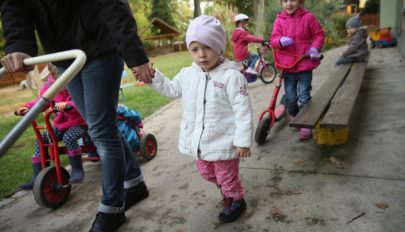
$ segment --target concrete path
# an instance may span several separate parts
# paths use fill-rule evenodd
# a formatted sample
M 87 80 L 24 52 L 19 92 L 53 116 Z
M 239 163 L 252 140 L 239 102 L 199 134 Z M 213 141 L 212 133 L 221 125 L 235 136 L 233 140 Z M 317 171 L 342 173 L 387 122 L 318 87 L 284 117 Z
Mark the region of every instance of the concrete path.
M 223 231 L 227 232 L 240 231 L 323 231 L 343 231 L 394 232 L 405 231 L 405 112 L 405 62 L 396 48 L 372 50 L 365 78 L 353 116 L 350 142 L 345 145 L 333 147 L 317 145 L 313 140 L 305 142 L 299 141 L 297 131 L 289 127 L 286 120 L 279 122 L 272 130 L 267 142 L 261 146 L 253 145 L 253 157 L 242 160 L 240 172 L 245 188 L 248 207 L 246 213 L 236 222 L 229 224 L 220 224 L 216 218 L 221 208 L 216 208 L 221 196 L 216 187 L 202 180 L 191 158 L 181 155 L 177 149 L 178 130 L 181 114 L 181 103 L 178 99 L 144 121 L 146 130 L 157 137 L 159 147 L 158 156 L 153 160 L 142 165 L 147 185 L 150 189 L 150 197 L 127 211 L 127 222 L 120 231 L 171 231 L 178 232 Z M 57 211 L 39 207 L 34 200 L 31 193 L 19 193 L 0 205 L 0 231 L 88 231 L 94 218 L 101 195 L 100 172 L 98 163 L 86 163 L 86 176 L 85 183 L 81 185 L 74 185 L 69 201 Z M 267 105 L 274 87 L 257 82 L 249 87 L 256 119 Z M 321 66 L 315 71 L 313 84 L 315 92 L 333 69 L 333 64 L 342 48 L 338 48 L 327 52 Z

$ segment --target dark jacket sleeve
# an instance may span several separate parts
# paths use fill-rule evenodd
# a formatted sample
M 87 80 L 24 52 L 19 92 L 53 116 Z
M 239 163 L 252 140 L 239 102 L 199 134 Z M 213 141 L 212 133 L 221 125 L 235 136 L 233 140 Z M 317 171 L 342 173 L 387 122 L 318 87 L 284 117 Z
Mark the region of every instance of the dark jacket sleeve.
M 366 53 L 364 51 L 360 51 L 358 50 L 363 48 L 361 47 L 366 47 L 367 35 L 367 31 L 366 33 L 364 29 L 358 31 L 349 39 L 348 43 L 348 47 L 343 53 L 343 57 L 351 56 L 352 55 L 356 53 L 359 53 L 359 54 L 355 56 L 364 55 L 360 53 Z
M 31 56 L 36 56 L 38 48 L 36 41 L 34 24 L 34 20 L 29 8 L 24 6 L 24 1 L 4 0 L 1 6 L 1 16 L 3 29 L 3 33 L 5 41 L 6 41 L 4 50 L 6 54 L 17 52 L 23 52 L 28 54 Z
M 127 0 L 103 0 L 105 6 L 101 9 L 104 9 L 104 15 L 105 17 L 111 32 L 116 33 L 118 45 L 118 50 L 120 54 L 124 59 L 129 67 L 138 66 L 149 62 L 145 51 L 142 43 L 138 35 L 137 30 L 137 25 L 135 20 L 132 14 L 129 6 Z

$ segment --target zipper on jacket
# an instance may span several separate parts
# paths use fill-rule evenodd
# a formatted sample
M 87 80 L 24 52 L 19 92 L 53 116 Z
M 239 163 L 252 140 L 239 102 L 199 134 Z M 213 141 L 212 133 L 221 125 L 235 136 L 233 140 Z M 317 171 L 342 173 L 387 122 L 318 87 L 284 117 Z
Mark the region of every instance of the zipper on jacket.
M 205 74 L 205 83 L 203 99 L 203 109 L 202 126 L 202 132 L 201 132 L 198 144 L 198 151 L 201 151 L 200 146 L 202 134 L 203 134 L 205 129 L 204 120 L 205 116 L 206 100 L 206 93 L 208 82 L 210 79 L 209 73 L 208 72 L 203 74 Z M 198 158 L 200 158 L 201 152 L 198 153 Z

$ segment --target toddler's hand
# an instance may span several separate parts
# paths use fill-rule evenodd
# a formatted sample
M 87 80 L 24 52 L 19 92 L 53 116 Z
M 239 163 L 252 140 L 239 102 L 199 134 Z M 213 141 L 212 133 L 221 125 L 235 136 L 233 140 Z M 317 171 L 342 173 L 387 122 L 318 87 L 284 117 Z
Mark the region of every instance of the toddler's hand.
M 320 55 L 320 54 L 317 48 L 313 47 L 311 47 L 311 48 L 307 53 L 310 57 L 311 60 L 319 60 L 321 56 Z
M 238 147 L 237 146 L 236 151 L 239 157 L 250 157 L 251 153 L 250 148 L 246 148 Z
M 153 63 L 150 62 L 139 66 L 133 67 L 131 69 L 135 77 L 138 81 L 142 81 L 146 83 L 151 83 L 155 72 L 153 67 Z
M 21 107 L 14 112 L 14 113 L 16 116 L 20 116 L 24 115 L 28 112 L 29 108 L 24 106 L 25 107 Z
M 287 47 L 294 44 L 295 43 L 294 40 L 288 37 L 281 37 L 280 39 L 280 43 L 282 47 Z
M 65 102 L 59 102 L 55 104 L 56 109 L 60 112 L 64 111 L 65 107 L 66 109 L 67 103 Z

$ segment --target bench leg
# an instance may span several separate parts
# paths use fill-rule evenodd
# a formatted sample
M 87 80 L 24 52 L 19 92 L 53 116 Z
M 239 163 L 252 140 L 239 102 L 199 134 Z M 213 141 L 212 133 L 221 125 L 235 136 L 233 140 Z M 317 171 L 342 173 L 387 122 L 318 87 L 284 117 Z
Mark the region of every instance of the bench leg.
M 347 143 L 349 135 L 349 129 L 347 128 L 322 128 L 320 127 L 320 123 L 316 124 L 315 137 L 317 144 L 324 145 L 341 145 Z

